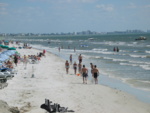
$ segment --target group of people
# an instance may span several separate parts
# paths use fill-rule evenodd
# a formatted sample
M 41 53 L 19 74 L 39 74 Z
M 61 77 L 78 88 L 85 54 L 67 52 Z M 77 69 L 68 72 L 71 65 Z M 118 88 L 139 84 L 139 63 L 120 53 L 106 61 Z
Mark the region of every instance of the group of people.
M 114 47 L 113 51 L 115 52 L 119 52 L 119 48 L 118 47 Z
M 75 61 L 73 64 L 74 73 L 76 76 L 77 72 L 77 67 L 78 69 L 79 74 L 81 74 L 83 78 L 83 85 L 84 83 L 87 84 L 88 70 L 85 66 L 86 65 L 82 65 L 82 60 L 83 58 L 81 54 L 78 56 L 79 63 L 77 64 Z M 98 83 L 99 70 L 98 70 L 96 65 L 94 65 L 91 63 L 90 62 L 91 68 L 91 72 L 92 78 L 93 80 L 94 78 L 95 84 L 99 84 Z M 69 58 L 70 60 L 70 64 L 68 60 L 66 60 L 65 65 L 67 75 L 68 74 L 70 66 L 71 64 L 72 66 L 72 53 Z
M 14 56 L 14 62 L 17 67 L 17 65 L 19 60 L 23 62 L 23 64 L 25 67 L 26 68 L 28 62 L 33 63 L 39 62 L 40 61 L 42 56 L 45 56 L 46 50 L 42 50 L 44 51 L 36 54 L 38 55 L 25 55 L 22 57 L 21 57 L 17 55 Z
M 59 53 L 60 51 L 60 50 L 64 48 L 63 46 L 59 47 L 58 48 Z M 74 46 L 74 52 L 76 52 L 76 48 Z M 68 49 L 70 49 L 70 46 L 68 46 Z

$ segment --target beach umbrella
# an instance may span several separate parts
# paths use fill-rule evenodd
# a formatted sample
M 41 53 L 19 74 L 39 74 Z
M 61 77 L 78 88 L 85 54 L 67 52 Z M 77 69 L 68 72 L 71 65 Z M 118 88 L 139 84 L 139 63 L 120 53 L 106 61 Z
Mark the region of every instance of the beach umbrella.
M 21 54 L 17 51 L 15 51 L 16 56 L 17 55 L 19 55 Z
M 10 48 L 8 46 L 4 45 L 0 47 L 3 48 L 7 48 L 5 49 Z
M 12 55 L 16 54 L 16 51 L 14 50 L 8 50 L 10 54 L 11 52 L 11 56 Z
M 2 58 L 0 58 L 0 62 L 6 61 Z
M 5 52 L 3 53 L 9 56 L 13 54 L 12 53 L 8 51 Z
M 13 47 L 9 47 L 11 48 L 8 48 L 8 50 L 15 50 L 17 49 Z
M 3 60 L 9 59 L 9 56 L 5 54 L 0 54 L 0 58 L 5 59 Z
M 5 54 L 9 56 L 15 54 L 16 51 L 14 50 L 8 50 L 1 53 L 4 54 Z

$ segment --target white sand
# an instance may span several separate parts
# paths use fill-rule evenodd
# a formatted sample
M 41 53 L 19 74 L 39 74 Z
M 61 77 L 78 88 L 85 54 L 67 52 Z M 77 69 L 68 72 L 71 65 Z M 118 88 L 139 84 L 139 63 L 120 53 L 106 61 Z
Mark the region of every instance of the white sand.
M 67 76 L 65 69 L 65 61 L 50 53 L 46 53 L 46 57 L 42 57 L 40 64 L 28 64 L 26 70 L 21 62 L 16 68 L 18 73 L 13 79 L 8 81 L 8 87 L 4 88 L 5 89 L 0 90 L 0 99 L 5 101 L 11 106 L 18 107 L 21 111 L 21 113 L 45 113 L 45 110 L 40 108 L 41 104 L 43 104 L 46 98 L 50 100 L 54 103 L 59 103 L 62 107 L 67 107 L 72 110 L 73 110 L 77 113 L 150 113 L 150 105 L 139 101 L 134 97 L 128 94 L 121 91 L 104 86 L 91 84 L 90 81 L 87 85 L 82 83 L 82 78 L 74 75 L 72 68 Z M 18 51 L 22 55 L 27 54 L 25 55 L 30 55 L 39 53 L 39 50 L 33 49 L 19 49 Z M 35 78 L 31 78 L 32 74 L 32 66 L 34 66 L 35 72 L 34 71 Z M 0 113 L 4 113 L 3 112 L 0 111 Z

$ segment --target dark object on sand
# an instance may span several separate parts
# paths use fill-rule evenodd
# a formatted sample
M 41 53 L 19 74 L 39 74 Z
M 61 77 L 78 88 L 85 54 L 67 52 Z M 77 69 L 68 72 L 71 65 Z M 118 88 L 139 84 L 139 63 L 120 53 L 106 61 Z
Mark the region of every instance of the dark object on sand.
M 6 83 L 7 82 L 7 78 L 0 78 L 0 83 Z
M 39 55 L 39 57 L 42 57 L 43 53 L 40 52 Z
M 3 88 L 8 86 L 8 83 L 5 82 L 7 82 L 7 78 L 0 78 L 0 89 L 4 89 Z
M 52 105 L 51 106 L 52 101 L 50 101 L 47 99 L 45 99 L 45 103 L 41 105 L 41 108 L 44 109 L 50 113 L 61 112 L 75 112 L 72 110 L 68 110 L 67 111 L 68 107 L 64 108 L 66 107 L 61 107 L 59 104 L 55 103 Z

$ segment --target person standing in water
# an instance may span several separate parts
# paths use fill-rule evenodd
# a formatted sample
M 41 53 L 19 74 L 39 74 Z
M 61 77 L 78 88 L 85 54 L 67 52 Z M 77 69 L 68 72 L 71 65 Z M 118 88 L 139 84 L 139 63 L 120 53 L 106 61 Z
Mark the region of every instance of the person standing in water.
M 68 75 L 69 68 L 70 66 L 68 61 L 67 59 L 65 64 L 66 72 Z
M 119 48 L 117 47 L 116 51 L 119 52 Z
M 72 64 L 72 54 L 70 54 L 70 64 Z
M 93 72 L 93 75 L 95 80 L 95 84 L 98 84 L 98 82 L 99 70 L 98 70 L 96 65 L 95 65 L 92 72 Z
M 116 49 L 115 46 L 113 50 L 115 53 Z

